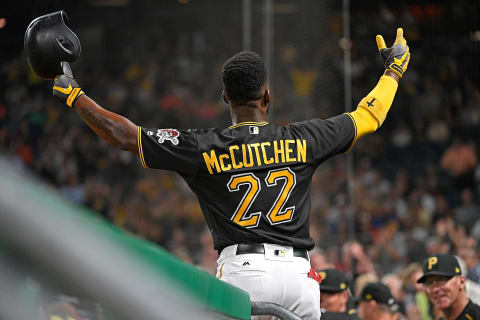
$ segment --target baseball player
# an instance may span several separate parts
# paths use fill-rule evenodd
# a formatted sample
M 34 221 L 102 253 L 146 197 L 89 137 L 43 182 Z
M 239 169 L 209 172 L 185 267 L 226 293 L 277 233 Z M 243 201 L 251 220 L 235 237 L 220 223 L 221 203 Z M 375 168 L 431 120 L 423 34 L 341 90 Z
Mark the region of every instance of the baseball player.
M 319 285 L 309 263 L 308 251 L 315 246 L 309 233 L 310 191 L 312 175 L 319 165 L 332 156 L 349 151 L 358 139 L 381 126 L 392 103 L 401 77 L 407 68 L 410 57 L 409 49 L 403 36 L 403 30 L 399 27 L 394 45 L 387 48 L 382 37 L 377 35 L 377 44 L 386 69 L 375 88 L 361 101 L 355 111 L 324 120 L 317 119 L 281 126 L 268 122 L 267 116 L 270 105 L 270 89 L 263 60 L 254 52 L 241 52 L 226 61 L 222 71 L 223 100 L 229 105 L 233 124 L 227 128 L 202 129 L 144 128 L 119 115 L 106 110 L 86 95 L 74 79 L 68 63 L 63 63 L 64 74 L 55 77 L 53 93 L 75 111 L 94 132 L 117 148 L 137 154 L 143 167 L 170 170 L 179 173 L 197 196 L 206 221 L 213 237 L 215 249 L 219 251 L 217 277 L 249 292 L 251 300 L 277 303 L 294 312 L 304 319 L 318 320 L 320 316 L 319 298 Z
M 357 311 L 349 302 L 351 298 L 350 290 L 345 276 L 343 273 L 335 269 L 322 269 L 318 273 L 322 279 L 320 286 L 320 305 L 322 314 L 321 319 L 326 320 L 343 319 L 358 320 Z
M 380 282 L 375 282 L 373 283 L 368 283 L 362 290 L 359 298 L 360 300 L 358 308 L 359 315 L 362 320 L 396 320 L 400 318 L 399 306 L 392 295 L 390 290 L 387 286 Z
M 436 309 L 442 312 L 446 320 L 480 320 L 480 307 L 469 300 L 466 294 L 466 277 L 461 274 L 460 266 L 457 259 L 454 255 L 446 254 L 434 255 L 426 259 L 423 263 L 423 276 L 416 281 L 422 283 L 430 300 Z

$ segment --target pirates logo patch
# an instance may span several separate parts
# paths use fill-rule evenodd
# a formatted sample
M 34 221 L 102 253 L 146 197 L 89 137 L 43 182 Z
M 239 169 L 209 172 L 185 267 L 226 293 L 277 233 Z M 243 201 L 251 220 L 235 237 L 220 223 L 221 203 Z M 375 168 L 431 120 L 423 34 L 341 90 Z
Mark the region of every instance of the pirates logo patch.
M 173 145 L 178 145 L 179 142 L 178 137 L 180 134 L 179 130 L 173 129 L 158 129 L 156 135 L 159 139 L 158 138 L 158 143 L 162 144 L 167 140 L 171 141 Z

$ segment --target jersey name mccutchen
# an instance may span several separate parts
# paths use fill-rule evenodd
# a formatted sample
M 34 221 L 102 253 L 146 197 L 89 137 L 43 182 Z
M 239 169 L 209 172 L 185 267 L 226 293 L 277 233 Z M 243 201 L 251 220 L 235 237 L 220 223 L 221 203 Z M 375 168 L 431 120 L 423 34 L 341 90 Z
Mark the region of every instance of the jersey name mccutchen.
M 233 145 L 228 148 L 228 153 L 217 155 L 214 149 L 203 153 L 205 164 L 210 174 L 219 173 L 222 171 L 229 171 L 233 169 L 249 168 L 256 166 L 285 163 L 306 162 L 306 140 L 295 139 L 297 140 L 276 140 L 272 142 L 265 142 L 237 145 Z M 273 157 L 268 155 L 273 153 Z M 269 149 L 273 149 L 271 152 Z

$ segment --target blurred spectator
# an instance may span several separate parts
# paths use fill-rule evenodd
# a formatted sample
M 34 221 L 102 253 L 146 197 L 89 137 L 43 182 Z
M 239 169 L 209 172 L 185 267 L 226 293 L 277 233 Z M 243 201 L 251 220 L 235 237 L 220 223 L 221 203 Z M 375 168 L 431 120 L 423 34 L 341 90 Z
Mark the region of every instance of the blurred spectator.
M 375 273 L 365 273 L 360 275 L 355 279 L 354 286 L 354 296 L 359 297 L 361 292 L 366 285 L 370 283 L 377 282 L 379 282 L 380 279 L 378 277 Z
M 310 262 L 311 265 L 313 269 L 317 271 L 323 269 L 332 268 L 333 266 L 332 264 L 327 261 L 322 250 L 316 248 L 309 252 Z
M 415 319 L 428 320 L 432 320 L 430 313 L 430 304 L 427 296 L 423 289 L 422 285 L 417 283 L 417 281 L 422 275 L 422 268 L 420 264 L 416 263 L 410 263 L 403 271 L 401 276 L 402 280 L 402 287 L 405 295 L 403 301 L 404 301 L 407 318 L 411 320 Z
M 461 203 L 454 211 L 454 216 L 455 222 L 464 226 L 469 230 L 475 223 L 480 217 L 480 208 L 474 200 L 473 195 L 472 189 L 467 188 L 462 190 L 461 195 Z
M 348 242 L 343 245 L 342 252 L 342 260 L 344 264 L 344 272 L 352 272 L 354 276 L 361 274 L 375 272 L 374 267 L 372 262 L 370 258 L 366 254 L 362 245 L 358 242 L 354 241 L 352 242 Z
M 392 320 L 399 319 L 400 316 L 399 311 L 399 307 L 387 286 L 379 282 L 374 282 L 366 285 L 362 290 L 359 297 L 359 315 L 362 320 Z
M 197 265 L 199 267 L 210 274 L 215 275 L 217 271 L 217 260 L 219 256 L 217 251 L 213 247 L 213 240 L 210 233 L 208 229 L 204 229 L 200 235 L 201 249 L 197 258 L 199 261 Z
M 322 315 L 320 316 L 324 319 L 358 319 L 356 309 L 348 304 L 351 295 L 347 280 L 344 274 L 335 269 L 323 269 L 318 272 L 322 279 L 320 286 L 320 303 Z
M 406 243 L 407 243 L 403 233 L 397 229 L 399 228 L 397 221 L 392 221 L 387 223 L 380 229 L 376 233 L 374 237 L 374 244 L 369 251 L 371 258 L 382 266 L 382 269 L 386 270 L 395 271 L 403 267 L 405 255 L 407 251 Z
M 397 274 L 393 273 L 388 273 L 381 278 L 381 282 L 387 286 L 389 288 L 392 295 L 399 306 L 399 310 L 402 314 L 406 314 L 406 308 L 404 302 L 405 296 L 405 292 L 403 291 L 402 280 Z
M 442 156 L 441 161 L 441 168 L 446 171 L 450 177 L 451 181 L 451 185 L 459 190 L 462 190 L 466 188 L 474 188 L 474 170 L 477 164 L 477 157 L 475 147 L 472 143 L 466 143 L 457 138 L 455 138 L 450 146 L 446 150 Z
M 471 280 L 467 278 L 466 281 L 466 293 L 468 298 L 474 303 L 478 305 L 480 305 L 480 286 L 478 283 Z M 460 266 L 462 275 L 466 275 L 467 273 L 467 269 L 465 261 L 461 258 L 461 257 L 457 256 L 456 257 Z
M 470 246 L 465 246 L 458 250 L 458 255 L 462 258 L 465 263 L 466 269 L 466 278 L 480 285 L 480 262 L 478 250 L 478 246 L 476 247 Z

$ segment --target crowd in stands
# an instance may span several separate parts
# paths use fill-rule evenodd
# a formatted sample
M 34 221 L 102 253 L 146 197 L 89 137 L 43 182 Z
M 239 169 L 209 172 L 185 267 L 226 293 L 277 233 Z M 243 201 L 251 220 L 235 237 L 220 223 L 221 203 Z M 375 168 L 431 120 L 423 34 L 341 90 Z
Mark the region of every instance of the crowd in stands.
M 480 143 L 480 74 L 478 43 L 470 40 L 462 42 L 462 53 L 452 44 L 451 34 L 443 37 L 432 27 L 442 23 L 441 18 L 430 17 L 428 21 L 418 19 L 417 13 L 405 9 L 400 15 L 383 8 L 381 19 L 384 23 L 373 23 L 368 15 L 353 15 L 351 23 L 356 23 L 353 35 L 353 106 L 372 89 L 382 69 L 375 49 L 374 34 L 391 35 L 398 24 L 402 24 L 412 53 L 412 59 L 386 121 L 378 131 L 358 142 L 354 150 L 353 198 L 349 199 L 345 155 L 332 159 L 317 170 L 312 186 L 311 234 L 317 244 L 310 259 L 317 270 L 332 267 L 349 275 L 353 289 L 362 287 L 360 283 L 380 280 L 389 285 L 394 296 L 404 304 L 407 319 L 432 319 L 422 304 L 427 304 L 416 281 L 421 273 L 420 262 L 430 254 L 453 253 L 463 260 L 467 278 L 480 286 L 480 165 L 478 160 Z M 24 55 L 0 63 L 0 151 L 22 167 L 34 172 L 73 202 L 89 208 L 121 227 L 162 246 L 184 261 L 194 264 L 214 274 L 218 257 L 195 197 L 178 175 L 158 170 L 142 169 L 139 160 L 127 152 L 119 151 L 101 140 L 83 124 L 76 114 L 51 97 L 51 82 L 43 81 L 29 71 Z M 191 53 L 180 42 L 173 42 L 164 34 L 154 34 L 162 38 L 149 54 L 133 57 L 126 51 L 114 74 L 101 65 L 81 62 L 72 65 L 76 77 L 87 93 L 108 109 L 124 115 L 142 127 L 177 128 L 228 126 L 230 116 L 221 100 L 220 68 L 224 60 L 235 53 L 227 45 L 221 53 L 196 43 L 204 51 Z M 304 57 L 294 43 L 276 43 L 274 95 L 274 121 L 280 123 L 304 119 L 304 115 L 326 118 L 343 112 L 342 85 L 342 50 L 335 45 L 342 32 L 338 28 L 339 13 L 329 20 L 330 35 L 318 43 L 318 50 L 312 50 L 311 64 L 299 63 Z M 325 93 L 323 82 L 336 83 L 336 89 Z M 349 217 L 352 213 L 355 233 L 352 239 Z M 96 55 L 85 51 L 82 56 Z

